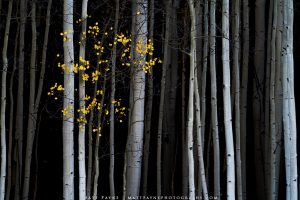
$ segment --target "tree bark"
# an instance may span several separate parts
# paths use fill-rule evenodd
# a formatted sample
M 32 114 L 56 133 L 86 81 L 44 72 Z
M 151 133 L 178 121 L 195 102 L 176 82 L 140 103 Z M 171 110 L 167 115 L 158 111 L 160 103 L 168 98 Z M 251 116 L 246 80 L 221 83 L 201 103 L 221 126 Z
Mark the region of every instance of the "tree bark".
M 227 176 L 227 199 L 232 200 L 230 199 L 235 199 L 235 173 L 234 150 L 233 135 L 232 124 L 231 109 L 230 86 L 230 64 L 229 33 L 229 0 L 223 0 L 222 7 L 222 31 L 223 35 L 222 38 L 222 53 L 223 75 L 223 92 L 224 120 L 225 130 L 226 150 L 226 154 Z
M 33 145 L 35 134 L 34 124 L 36 124 L 35 109 L 35 102 L 36 80 L 36 57 L 37 45 L 36 40 L 37 42 L 36 20 L 36 4 L 35 0 L 32 0 L 31 18 L 32 38 L 31 50 L 30 73 L 30 84 L 29 99 L 29 103 L 28 108 L 29 106 L 28 121 L 27 132 L 26 147 L 25 162 L 25 166 L 23 184 L 23 188 L 22 199 L 26 200 L 29 199 L 29 188 L 30 184 L 31 166 L 33 147 Z
M 8 41 L 10 30 L 11 16 L 12 10 L 13 0 L 10 0 L 9 2 L 6 22 L 4 36 L 3 48 L 2 53 L 3 65 L 1 89 L 1 159 L 0 180 L 0 200 L 4 200 L 5 196 L 5 184 L 7 179 L 6 174 L 7 168 L 7 154 L 6 133 L 6 119 L 5 115 L 6 111 L 6 88 L 7 90 L 6 81 L 8 65 L 7 53 Z M 10 153 L 8 156 L 11 156 Z
M 63 11 L 63 28 L 64 36 L 65 40 L 63 44 L 64 50 L 64 64 L 66 65 L 66 69 L 64 72 L 64 90 L 63 109 L 67 109 L 63 117 L 63 199 L 74 200 L 74 135 L 73 137 L 74 129 L 74 74 L 73 70 L 74 58 L 73 29 L 73 0 L 64 0 Z
M 213 139 L 213 146 L 214 174 L 214 195 L 218 198 L 220 198 L 221 191 L 220 186 L 220 154 L 218 126 L 217 99 L 217 90 L 216 69 L 216 57 L 215 59 L 216 53 L 216 21 L 215 17 L 216 7 L 216 2 L 217 1 L 214 0 L 210 1 L 210 69 L 211 91 L 211 107 L 212 111 L 211 116 L 212 131 Z

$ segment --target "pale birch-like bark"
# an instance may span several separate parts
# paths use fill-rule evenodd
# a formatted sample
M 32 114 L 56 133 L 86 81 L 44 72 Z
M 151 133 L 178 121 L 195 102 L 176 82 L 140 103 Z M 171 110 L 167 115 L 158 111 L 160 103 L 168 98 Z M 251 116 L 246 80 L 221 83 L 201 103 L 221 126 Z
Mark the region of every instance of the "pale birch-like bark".
M 246 191 L 246 185 L 247 181 L 246 176 L 246 148 L 247 144 L 246 140 L 247 132 L 247 114 L 248 100 L 247 102 L 248 96 L 248 79 L 249 57 L 249 9 L 248 0 L 243 0 L 243 29 L 242 33 L 243 37 L 243 45 L 242 54 L 243 52 L 242 61 L 242 72 L 241 89 L 240 116 L 240 120 L 241 126 L 240 124 L 241 144 L 241 165 L 242 175 L 243 187 L 242 185 L 243 193 L 243 199 L 245 200 L 247 192 Z
M 194 166 L 193 145 L 193 135 L 194 113 L 194 82 L 195 76 L 196 54 L 196 19 L 195 6 L 193 1 L 189 0 L 188 3 L 190 14 L 191 22 L 190 35 L 191 39 L 190 54 L 190 62 L 189 83 L 188 101 L 187 122 L 187 126 L 186 130 L 187 136 L 187 147 L 186 145 L 188 157 L 189 185 L 189 199 L 195 199 L 195 185 L 194 180 L 195 182 L 194 171 Z
M 86 195 L 86 173 L 85 152 L 85 142 L 86 122 L 85 124 L 86 117 L 84 113 L 80 111 L 79 115 L 79 119 L 84 120 L 79 124 L 78 145 L 78 154 L 79 176 L 79 199 L 81 200 L 85 200 L 87 196 Z M 82 0 L 81 11 L 81 32 L 80 37 L 79 58 L 79 64 L 81 65 L 85 65 L 84 63 L 85 59 L 86 37 L 87 22 L 88 16 L 87 12 L 88 0 Z M 85 86 L 85 82 L 82 78 L 82 74 L 85 72 L 80 70 L 79 73 L 79 106 L 81 110 L 84 110 L 86 106 L 85 104 L 85 100 L 84 99 L 86 95 Z
M 74 134 L 73 136 L 74 130 L 74 74 L 73 70 L 74 58 L 73 29 L 73 0 L 64 0 L 63 11 L 63 29 L 65 40 L 63 43 L 64 51 L 64 64 L 66 65 L 66 69 L 64 72 L 64 90 L 63 107 L 66 111 L 63 117 L 63 199 L 74 200 Z
M 111 196 L 115 196 L 114 176 L 114 167 L 115 163 L 114 159 L 115 155 L 114 150 L 114 124 L 115 118 L 114 114 L 115 110 L 114 104 L 115 98 L 115 91 L 116 87 L 115 80 L 116 60 L 116 52 L 117 54 L 116 44 L 113 45 L 112 60 L 112 69 L 111 80 L 111 84 L 110 111 L 110 159 L 109 176 L 110 194 Z M 116 0 L 116 5 L 114 29 L 114 36 L 116 39 L 117 35 L 119 19 L 119 0 Z
M 212 131 L 213 141 L 214 173 L 214 195 L 218 198 L 220 198 L 220 164 L 220 159 L 219 138 L 218 124 L 217 105 L 217 90 L 216 69 L 216 57 L 215 59 L 216 53 L 216 21 L 215 17 L 216 7 L 216 2 L 217 1 L 214 0 L 210 1 L 210 45 L 210 69 L 211 91 L 211 107 L 212 111 L 211 116 Z
M 202 182 L 197 184 L 202 186 L 200 191 L 200 187 L 198 190 L 198 197 L 202 196 L 201 195 L 201 192 L 200 192 L 202 190 L 204 200 L 208 200 L 209 198 L 208 194 L 207 185 L 206 181 L 204 164 L 203 153 L 203 145 L 201 131 L 202 126 L 201 123 L 201 117 L 200 102 L 200 98 L 198 86 L 198 81 L 196 77 L 194 80 L 195 87 L 194 91 L 195 99 L 196 114 L 195 112 L 196 117 L 196 121 L 197 141 L 197 152 L 199 169 L 198 172 L 198 176 L 200 176 L 200 179 L 197 180 Z
M 131 130 L 129 134 L 127 147 L 126 148 L 127 159 L 126 180 L 126 196 L 139 196 L 141 174 L 141 170 L 143 147 L 144 125 L 144 116 L 145 94 L 145 73 L 142 68 L 144 64 L 146 59 L 145 55 L 140 54 L 142 53 L 135 52 L 135 57 L 132 57 L 140 63 L 132 66 L 134 71 L 132 79 L 132 104 L 130 105 L 131 111 L 130 120 L 130 124 Z M 147 43 L 147 35 L 148 31 L 147 26 L 147 13 L 148 5 L 147 1 L 143 0 L 137 0 L 132 3 L 136 5 L 136 17 L 135 26 L 137 31 L 131 34 L 136 34 L 136 39 L 133 43 L 140 43 L 143 49 Z M 136 46 L 134 44 L 133 48 Z M 135 51 L 138 49 L 133 49 Z
M 159 111 L 158 124 L 157 145 L 157 196 L 161 196 L 161 186 L 162 188 L 161 181 L 162 176 L 161 174 L 162 168 L 161 166 L 162 162 L 161 158 L 162 150 L 162 130 L 163 126 L 164 106 L 165 100 L 166 80 L 166 74 L 169 56 L 169 46 L 168 48 L 170 35 L 169 29 L 170 27 L 170 14 L 171 0 L 168 0 L 166 6 L 166 16 L 164 46 L 164 54 L 162 72 L 161 86 L 160 99 Z
M 6 111 L 6 81 L 8 65 L 7 53 L 8 41 L 10 30 L 11 16 L 12 10 L 13 0 L 9 1 L 6 23 L 5 27 L 4 38 L 2 54 L 3 65 L 1 89 L 1 160 L 0 181 L 0 200 L 4 200 L 5 196 L 5 184 L 7 179 L 6 174 L 7 168 L 7 154 L 6 133 L 6 119 L 5 115 Z M 11 156 L 10 153 L 8 156 Z
M 204 3 L 204 35 L 203 52 L 202 61 L 203 61 L 202 65 L 203 65 L 202 69 L 201 86 L 201 124 L 202 144 L 204 146 L 205 137 L 206 121 L 206 97 L 207 73 L 208 55 L 209 35 L 208 31 L 209 25 L 208 27 L 209 20 L 208 22 L 209 16 L 209 4 L 208 0 L 205 0 Z
M 298 191 L 297 158 L 297 140 L 296 117 L 295 109 L 294 86 L 294 69 L 293 46 L 293 19 L 294 15 L 293 2 L 294 1 L 288 0 L 284 1 L 283 14 L 283 22 L 282 45 L 282 73 L 283 79 L 282 78 L 283 89 L 283 114 L 284 136 L 285 158 L 286 185 L 286 200 L 293 200 L 298 199 Z
M 94 153 L 94 166 L 95 174 L 93 186 L 93 194 L 92 198 L 97 197 L 98 193 L 98 187 L 99 169 L 99 147 L 100 139 L 102 131 L 102 115 L 104 102 L 105 98 L 106 90 L 106 86 L 107 80 L 106 73 L 104 73 L 103 92 L 100 103 L 100 108 L 98 113 L 97 126 L 98 128 L 96 138 Z M 97 85 L 94 87 L 97 88 Z M 99 69 L 99 65 L 97 68 Z M 95 90 L 97 90 L 96 88 Z
M 148 179 L 149 157 L 150 140 L 151 134 L 151 122 L 152 116 L 153 96 L 153 74 L 151 71 L 147 76 L 147 101 L 146 105 L 145 124 L 145 136 L 144 149 L 143 166 L 143 170 L 142 181 L 143 179 L 142 188 L 142 195 L 146 196 L 147 194 Z M 155 21 L 154 10 L 155 6 L 154 5 L 154 0 L 150 0 L 149 19 L 149 39 L 152 43 L 154 40 L 153 34 L 154 32 L 154 19 Z M 151 60 L 152 56 L 150 56 Z
M 24 177 L 23 184 L 22 199 L 26 200 L 29 199 L 29 192 L 31 169 L 31 164 L 33 148 L 33 144 L 35 135 L 35 131 L 34 126 L 36 120 L 35 115 L 35 102 L 36 80 L 36 57 L 37 45 L 36 40 L 37 42 L 36 20 L 36 4 L 35 0 L 32 0 L 31 3 L 32 8 L 31 9 L 31 27 L 32 31 L 31 32 L 32 37 L 31 50 L 30 73 L 30 81 L 29 102 L 28 109 L 29 107 L 28 119 L 27 134 L 26 145 L 25 164 Z
M 229 39 L 229 0 L 223 0 L 222 7 L 222 54 L 223 76 L 223 91 L 224 121 L 225 129 L 226 151 L 226 155 L 227 177 L 227 199 L 230 200 L 235 199 L 235 172 L 234 149 L 233 135 L 232 124 L 231 109 L 230 86 L 230 61 L 229 56 L 230 58 Z

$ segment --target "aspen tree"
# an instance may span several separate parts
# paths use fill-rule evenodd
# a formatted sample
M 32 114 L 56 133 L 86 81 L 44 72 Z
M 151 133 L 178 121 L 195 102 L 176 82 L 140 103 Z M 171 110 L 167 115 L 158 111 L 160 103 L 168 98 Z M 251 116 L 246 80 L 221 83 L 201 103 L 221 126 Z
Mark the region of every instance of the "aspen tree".
M 171 0 L 168 0 L 166 6 L 166 21 L 164 45 L 164 55 L 163 62 L 162 75 L 161 84 L 160 103 L 159 110 L 158 125 L 157 146 L 157 196 L 161 196 L 161 186 L 162 188 L 161 181 L 161 167 L 162 159 L 161 161 L 162 145 L 162 130 L 163 126 L 164 106 L 165 100 L 166 80 L 166 75 L 167 65 L 170 63 L 168 62 L 169 56 L 169 49 L 168 44 L 169 46 L 170 30 L 169 32 L 170 24 L 170 18 Z
M 64 72 L 64 90 L 63 107 L 65 112 L 63 114 L 63 199 L 74 200 L 74 135 L 73 137 L 74 129 L 74 74 L 73 70 L 74 60 L 73 28 L 73 0 L 64 0 L 63 11 L 63 28 L 64 40 L 63 44 L 64 50 L 64 64 L 66 65 L 66 69 Z
M 6 80 L 8 65 L 7 53 L 8 41 L 10 30 L 11 16 L 12 10 L 13 0 L 10 0 L 9 2 L 6 22 L 4 35 L 3 48 L 2 53 L 3 65 L 1 89 L 1 159 L 0 180 L 0 200 L 4 200 L 5 194 L 5 185 L 7 177 L 6 178 L 7 162 L 7 154 L 6 133 L 6 122 L 5 118 L 6 108 Z
M 198 81 L 196 77 L 195 80 L 195 89 L 194 89 L 196 113 L 195 112 L 196 117 L 196 121 L 197 141 L 197 151 L 199 170 L 198 175 L 201 178 L 197 180 L 202 182 L 200 184 L 198 181 L 198 185 L 201 185 L 204 199 L 207 200 L 209 199 L 208 193 L 206 180 L 205 173 L 204 163 L 203 154 L 203 146 L 201 131 L 202 126 L 201 123 L 201 117 L 200 102 L 200 98 L 198 86 Z M 199 188 L 199 192 L 198 196 L 200 197 L 201 193 Z M 197 71 L 198 70 L 194 71 L 197 72 Z
M 188 3 L 190 13 L 191 23 L 190 34 L 191 40 L 190 53 L 190 62 L 189 83 L 188 101 L 187 122 L 187 126 L 186 130 L 187 136 L 187 144 L 186 149 L 187 147 L 188 160 L 189 182 L 189 198 L 191 199 L 195 199 L 194 166 L 193 145 L 193 139 L 194 105 L 194 82 L 195 76 L 196 54 L 196 17 L 194 1 L 193 0 L 189 0 Z
M 223 0 L 222 5 L 222 35 L 223 33 L 222 40 L 222 54 L 223 76 L 223 95 L 224 117 L 225 132 L 226 148 L 226 155 L 227 177 L 227 199 L 230 200 L 235 199 L 235 173 L 234 150 L 233 135 L 232 124 L 231 109 L 230 86 L 230 62 L 229 58 L 230 54 L 229 43 L 229 0 Z
M 239 58 L 240 44 L 240 0 L 235 0 L 233 3 L 233 10 L 234 14 L 233 21 L 233 56 L 233 72 L 234 78 L 233 76 L 234 81 L 232 82 L 236 85 L 234 85 L 234 94 L 233 98 L 234 106 L 234 115 L 235 121 L 234 125 L 235 139 L 235 152 L 236 158 L 235 156 L 236 164 L 236 172 L 237 192 L 237 196 L 239 200 L 243 200 L 243 190 L 242 192 L 243 184 L 242 178 L 241 157 L 241 147 L 240 114 L 240 62 Z
M 216 7 L 216 2 L 215 0 L 211 0 L 210 3 L 210 58 L 210 69 L 211 91 L 211 107 L 212 111 L 211 118 L 211 125 L 213 140 L 213 147 L 214 173 L 214 195 L 218 198 L 220 198 L 220 191 L 220 161 L 219 138 L 218 124 L 217 105 L 217 91 L 216 68 L 216 21 L 215 17 Z
M 141 54 L 142 53 L 135 52 L 134 60 L 138 60 L 138 63 L 132 66 L 133 67 L 132 88 L 132 100 L 130 106 L 131 111 L 130 118 L 130 132 L 128 138 L 128 143 L 126 146 L 126 152 L 127 156 L 126 163 L 127 167 L 126 172 L 126 196 L 138 196 L 140 187 L 141 171 L 142 158 L 143 148 L 144 124 L 144 116 L 145 94 L 145 73 L 142 68 L 145 62 L 146 56 Z M 146 0 L 136 0 L 131 3 L 136 4 L 136 11 L 135 28 L 136 32 L 131 33 L 136 34 L 134 42 L 136 44 L 131 48 L 135 48 L 137 43 L 140 43 L 143 49 L 146 48 L 147 42 L 147 36 L 148 32 L 147 25 L 147 15 L 148 4 Z
M 110 190 L 110 194 L 111 196 L 115 196 L 114 176 L 114 149 L 114 125 L 115 127 L 114 120 L 115 116 L 114 115 L 115 110 L 114 106 L 115 96 L 115 86 L 116 88 L 115 79 L 116 61 L 117 51 L 115 42 L 113 46 L 112 59 L 112 63 L 111 92 L 110 119 L 110 165 L 109 178 Z M 119 20 L 119 0 L 116 0 L 115 22 L 114 25 L 114 35 L 115 39 L 117 37 L 117 33 Z
M 27 134 L 26 145 L 25 164 L 24 177 L 23 184 L 22 199 L 26 200 L 29 199 L 29 193 L 31 164 L 33 148 L 33 144 L 35 135 L 35 130 L 34 126 L 36 118 L 35 115 L 35 98 L 36 92 L 35 94 L 36 88 L 36 57 L 37 45 L 36 16 L 36 4 L 35 0 L 32 0 L 31 3 L 32 8 L 31 11 L 31 21 L 32 37 L 31 50 L 30 73 L 30 81 L 29 102 L 29 106 L 28 104 L 29 110 L 28 119 Z
M 295 108 L 294 85 L 294 69 L 293 46 L 293 19 L 294 15 L 293 2 L 292 0 L 283 1 L 283 22 L 282 45 L 282 72 L 283 80 L 282 78 L 283 92 L 283 114 L 284 136 L 285 158 L 286 185 L 286 200 L 293 200 L 298 199 L 298 185 L 297 156 L 297 140 L 296 117 Z
M 241 136 L 241 165 L 243 185 L 242 187 L 243 189 L 243 199 L 246 199 L 246 185 L 247 181 L 246 176 L 246 149 L 247 145 L 246 141 L 247 133 L 247 112 L 248 100 L 247 102 L 248 96 L 248 79 L 249 57 L 249 9 L 248 0 L 243 0 L 242 4 L 243 16 L 243 21 L 242 19 L 243 26 L 242 37 L 243 35 L 242 43 L 243 41 L 242 58 L 242 67 L 241 72 L 242 70 L 241 91 L 241 98 L 240 107 L 241 105 L 240 114 L 240 120 L 241 126 L 240 124 L 241 132 L 240 130 Z
M 85 153 L 85 143 L 86 117 L 84 113 L 80 111 L 79 116 L 79 120 L 84 120 L 79 122 L 78 146 L 78 154 L 79 176 L 79 199 L 82 200 L 86 199 L 86 174 Z M 82 20 L 81 27 L 80 42 L 79 57 L 79 61 L 80 65 L 85 65 L 85 59 L 86 37 L 87 21 L 88 17 L 87 10 L 88 4 L 88 0 L 82 0 L 81 13 L 81 22 Z M 82 75 L 84 74 L 84 71 L 79 71 L 79 106 L 81 110 L 85 110 L 85 101 L 84 99 L 86 95 L 85 88 L 85 80 L 82 79 Z
M 18 152 L 17 155 L 17 164 L 15 185 L 15 200 L 19 200 L 21 193 L 20 188 L 21 190 L 23 163 L 23 131 L 24 101 L 23 103 L 24 99 L 23 100 L 24 94 L 24 66 L 25 66 L 24 62 L 25 40 L 25 35 L 26 21 L 27 11 L 26 13 L 27 6 L 25 1 L 21 0 L 20 1 L 20 30 L 19 43 L 18 76 L 17 98 L 16 115 L 16 126 L 15 133 L 16 137 L 17 145 L 16 147 Z
M 148 179 L 149 157 L 149 148 L 150 146 L 151 128 L 152 110 L 153 102 L 153 74 L 152 72 L 147 74 L 147 101 L 146 105 L 145 126 L 145 136 L 144 149 L 143 166 L 143 170 L 142 181 L 143 179 L 142 188 L 142 195 L 146 196 L 147 194 Z M 154 19 L 155 21 L 154 14 L 154 8 L 155 10 L 154 0 L 150 0 L 149 19 L 149 39 L 152 43 L 154 40 L 154 35 L 153 37 L 154 31 Z M 151 58 L 153 56 L 150 56 L 150 60 Z

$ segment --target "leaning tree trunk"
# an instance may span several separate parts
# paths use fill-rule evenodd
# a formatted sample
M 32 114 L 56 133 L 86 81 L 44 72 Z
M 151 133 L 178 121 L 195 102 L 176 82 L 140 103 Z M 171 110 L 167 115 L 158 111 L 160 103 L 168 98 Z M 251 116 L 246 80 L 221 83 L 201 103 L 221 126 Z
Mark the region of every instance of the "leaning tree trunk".
M 189 83 L 188 103 L 187 120 L 187 127 L 186 131 L 187 135 L 187 144 L 186 148 L 187 148 L 188 159 L 189 181 L 189 198 L 193 200 L 195 199 L 195 185 L 194 180 L 195 182 L 194 173 L 194 166 L 193 145 L 193 141 L 194 109 L 194 80 L 195 76 L 196 54 L 196 19 L 195 6 L 193 1 L 189 0 L 188 2 L 190 14 L 191 22 L 190 34 L 191 39 L 190 56 L 190 62 Z
M 33 150 L 33 145 L 35 134 L 34 124 L 37 123 L 34 121 L 38 119 L 35 118 L 35 102 L 36 80 L 36 57 L 37 45 L 36 40 L 37 42 L 36 20 L 36 4 L 35 0 L 32 0 L 31 18 L 32 36 L 32 40 L 30 70 L 30 83 L 29 100 L 29 104 L 28 106 L 29 110 L 28 117 L 27 136 L 26 143 L 25 166 L 24 175 L 23 186 L 22 199 L 26 200 L 29 199 L 29 192 L 31 169 L 32 154 Z
M 64 49 L 64 64 L 66 65 L 66 69 L 64 72 L 64 87 L 63 110 L 63 172 L 63 199 L 74 200 L 74 135 L 73 137 L 74 129 L 74 74 L 73 70 L 74 56 L 73 31 L 73 0 L 64 0 L 63 11 L 63 25 L 64 41 L 63 45 Z
M 213 140 L 213 146 L 214 174 L 214 195 L 218 198 L 220 198 L 221 191 L 220 186 L 220 160 L 219 139 L 218 127 L 217 98 L 217 90 L 216 69 L 216 57 L 215 59 L 216 53 L 216 21 L 215 16 L 216 6 L 216 2 L 217 1 L 214 0 L 210 1 L 210 69 L 211 91 L 211 107 L 212 111 L 211 116 L 211 121 Z
M 10 30 L 11 17 L 13 1 L 14 0 L 10 0 L 9 3 L 5 29 L 4 36 L 3 48 L 2 52 L 3 66 L 2 76 L 1 91 L 1 117 L 0 115 L 1 121 L 1 160 L 0 181 L 0 200 L 4 200 L 5 194 L 6 171 L 7 169 L 7 158 L 6 131 L 6 122 L 5 118 L 6 108 L 6 79 L 8 66 L 7 51 L 9 34 Z M 7 155 L 10 156 L 12 155 Z
M 222 40 L 222 54 L 223 76 L 223 97 L 224 115 L 225 135 L 226 145 L 227 179 L 227 199 L 230 200 L 235 199 L 235 174 L 234 151 L 233 135 L 232 126 L 231 108 L 230 87 L 230 64 L 229 33 L 229 0 L 223 0 L 222 9 L 222 31 L 223 35 Z
M 126 150 L 127 158 L 126 162 L 127 167 L 126 172 L 126 196 L 138 196 L 140 188 L 141 170 L 143 147 L 144 125 L 144 116 L 145 94 L 145 73 L 142 68 L 144 65 L 147 57 L 140 52 L 136 47 L 133 59 L 139 61 L 138 64 L 133 65 L 133 69 L 134 71 L 132 79 L 132 101 L 130 105 L 131 110 L 130 121 L 130 131 L 128 139 L 128 143 L 126 146 Z M 139 43 L 142 49 L 146 48 L 147 42 L 147 35 L 148 31 L 147 26 L 147 12 L 148 6 L 147 1 L 143 0 L 137 0 L 132 3 L 137 5 L 136 6 L 138 13 L 136 17 L 135 26 L 137 31 L 131 34 L 136 34 L 136 39 L 133 43 Z M 137 45 L 132 45 L 135 47 Z
M 282 46 L 282 59 L 283 91 L 283 114 L 284 136 L 285 158 L 286 184 L 286 200 L 293 200 L 298 199 L 298 190 L 297 163 L 297 137 L 295 105 L 294 90 L 294 69 L 293 46 L 293 16 L 294 18 L 293 2 L 292 0 L 284 1 L 283 14 L 283 23 Z

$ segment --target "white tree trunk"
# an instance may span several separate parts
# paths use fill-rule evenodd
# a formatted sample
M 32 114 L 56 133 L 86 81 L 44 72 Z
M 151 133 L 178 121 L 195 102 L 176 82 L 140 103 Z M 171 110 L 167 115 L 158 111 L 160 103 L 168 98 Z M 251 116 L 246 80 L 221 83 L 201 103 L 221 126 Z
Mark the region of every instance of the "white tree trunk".
M 282 64 L 283 86 L 283 113 L 284 135 L 285 158 L 286 184 L 286 200 L 293 200 L 298 199 L 297 162 L 297 141 L 296 118 L 295 108 L 294 89 L 294 69 L 293 46 L 293 16 L 294 18 L 293 2 L 292 0 L 284 1 L 283 18 L 282 50 Z
M 202 182 L 197 184 L 202 186 L 203 199 L 208 200 L 209 198 L 208 194 L 207 185 L 206 181 L 204 164 L 203 153 L 203 148 L 204 150 L 202 139 L 201 130 L 202 126 L 201 123 L 201 119 L 200 114 L 201 116 L 200 103 L 200 99 L 198 85 L 198 81 L 196 77 L 194 82 L 195 86 L 194 92 L 195 98 L 196 115 L 196 119 L 197 143 L 197 152 L 199 169 L 198 176 L 200 176 L 200 181 Z
M 131 110 L 130 121 L 131 127 L 128 139 L 128 143 L 126 151 L 127 156 L 126 183 L 126 196 L 139 196 L 141 173 L 142 158 L 143 148 L 144 124 L 144 115 L 145 93 L 145 73 L 142 68 L 146 60 L 146 56 L 136 52 L 133 58 L 139 61 L 139 64 L 133 66 L 134 73 L 132 79 L 132 90 L 132 102 L 130 106 Z M 137 0 L 132 2 L 136 5 L 136 20 L 135 22 L 136 32 L 131 34 L 136 34 L 136 39 L 134 43 L 140 42 L 144 49 L 147 42 L 147 35 L 148 31 L 147 26 L 147 13 L 148 5 L 147 1 L 143 0 Z
M 223 75 L 223 95 L 224 115 L 225 135 L 226 145 L 227 179 L 227 200 L 231 200 L 235 199 L 235 173 L 234 150 L 233 136 L 232 125 L 231 109 L 230 86 L 230 61 L 229 56 L 230 58 L 229 39 L 229 0 L 223 0 L 222 7 L 222 34 L 223 32 L 222 41 L 222 53 Z
M 220 198 L 220 191 L 221 193 L 220 184 L 220 159 L 219 140 L 218 125 L 217 104 L 217 90 L 216 69 L 216 57 L 215 59 L 216 53 L 216 21 L 215 16 L 216 6 L 216 2 L 217 1 L 214 0 L 210 1 L 210 69 L 211 91 L 211 110 L 212 108 L 211 120 L 213 140 L 214 173 L 214 195 L 218 198 Z
M 194 80 L 195 76 L 196 54 L 196 19 L 195 6 L 193 1 L 189 0 L 188 2 L 190 14 L 191 22 L 190 36 L 191 36 L 190 58 L 190 63 L 189 84 L 188 102 L 187 121 L 187 127 L 186 131 L 187 135 L 187 147 L 186 145 L 188 157 L 189 181 L 189 199 L 195 199 L 195 185 L 194 180 L 195 182 L 194 171 L 194 166 L 193 145 L 193 138 L 194 106 Z
M 114 176 L 114 153 L 114 120 L 115 116 L 114 115 L 115 109 L 114 105 L 115 97 L 115 91 L 116 87 L 115 80 L 116 60 L 117 53 L 116 44 L 113 45 L 112 60 L 112 68 L 111 87 L 110 116 L 110 161 L 109 174 L 110 194 L 111 196 L 115 196 Z M 116 7 L 114 27 L 114 36 L 116 39 L 117 35 L 119 19 L 119 0 L 116 0 Z
M 7 51 L 9 34 L 10 30 L 11 16 L 12 10 L 13 0 L 10 0 L 9 3 L 5 29 L 4 36 L 3 48 L 2 53 L 3 65 L 1 89 L 1 142 L 1 159 L 0 180 L 0 200 L 4 200 L 5 194 L 6 171 L 7 169 L 7 153 L 6 148 L 7 150 L 6 139 L 6 128 L 5 124 L 6 124 L 5 116 L 6 110 L 6 79 L 8 66 Z
M 73 30 L 73 0 L 64 0 L 63 11 L 63 32 L 67 34 L 63 35 L 66 39 L 63 44 L 64 50 L 64 64 L 66 65 L 66 69 L 64 72 L 64 91 L 63 108 L 67 110 L 66 114 L 63 117 L 63 198 L 69 200 L 74 200 L 74 135 L 73 137 L 74 129 L 74 74 L 73 70 L 74 58 Z
M 85 141 L 86 123 L 82 121 L 79 125 L 78 144 L 78 154 L 79 176 L 79 199 L 81 200 L 85 200 L 87 196 L 86 195 L 86 173 L 85 152 Z M 81 28 L 80 40 L 79 59 L 80 65 L 84 65 L 85 64 L 81 62 L 81 60 L 85 60 L 86 36 L 87 22 L 88 16 L 87 12 L 88 0 L 82 0 L 81 21 L 82 21 Z M 85 88 L 85 81 L 81 78 L 83 73 L 85 73 L 83 71 L 79 71 L 79 104 L 80 109 L 85 109 L 85 101 L 84 99 L 86 95 Z M 84 113 L 80 112 L 79 117 L 83 119 L 87 119 Z

